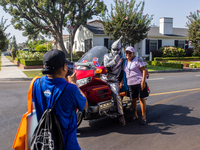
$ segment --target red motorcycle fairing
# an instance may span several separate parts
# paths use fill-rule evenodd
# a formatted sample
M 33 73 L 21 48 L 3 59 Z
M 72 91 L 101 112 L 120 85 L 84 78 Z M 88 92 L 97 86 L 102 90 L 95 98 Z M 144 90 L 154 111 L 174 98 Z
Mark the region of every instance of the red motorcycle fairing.
M 93 79 L 94 75 L 94 71 L 96 70 L 76 70 L 76 74 L 77 80 L 82 79 L 88 77 L 92 77 Z
M 94 103 L 94 104 L 109 100 L 112 98 L 112 94 L 108 84 L 96 77 L 94 77 L 89 83 L 80 87 L 81 90 L 86 94 L 87 98 L 90 103 Z

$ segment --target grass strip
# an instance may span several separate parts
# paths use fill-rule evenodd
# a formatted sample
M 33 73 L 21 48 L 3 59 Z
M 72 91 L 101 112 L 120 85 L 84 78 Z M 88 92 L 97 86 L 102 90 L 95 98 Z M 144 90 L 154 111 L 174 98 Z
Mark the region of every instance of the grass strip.
M 27 77 L 31 77 L 40 76 L 40 77 L 44 76 L 41 71 L 42 70 L 37 70 L 33 71 L 23 71 L 23 72 Z
M 178 68 L 167 67 L 159 66 L 155 66 L 149 65 L 147 66 L 146 66 L 148 71 L 152 71 L 165 70 L 174 70 Z
M 5 56 L 8 60 L 9 58 L 9 62 L 10 60 L 13 64 L 14 62 L 14 61 L 11 56 Z

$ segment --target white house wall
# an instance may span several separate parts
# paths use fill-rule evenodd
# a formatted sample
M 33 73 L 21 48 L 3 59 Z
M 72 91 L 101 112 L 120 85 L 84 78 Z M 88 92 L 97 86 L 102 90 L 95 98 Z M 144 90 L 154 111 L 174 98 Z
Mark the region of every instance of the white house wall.
M 81 51 L 85 52 L 85 45 L 84 40 L 91 39 L 93 39 L 93 33 L 89 30 L 86 28 L 82 26 L 80 26 L 77 30 L 75 34 L 74 40 L 73 51 Z M 75 50 L 75 42 L 77 42 L 77 47 Z M 81 30 L 79 29 L 82 28 Z
M 111 37 L 104 35 L 94 35 L 93 38 L 93 46 L 104 46 L 104 38 L 108 38 L 108 39 Z

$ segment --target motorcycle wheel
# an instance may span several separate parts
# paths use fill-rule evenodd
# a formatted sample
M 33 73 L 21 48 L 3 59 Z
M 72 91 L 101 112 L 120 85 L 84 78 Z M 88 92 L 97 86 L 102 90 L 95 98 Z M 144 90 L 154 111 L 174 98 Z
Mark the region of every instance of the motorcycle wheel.
M 81 123 L 83 118 L 83 114 L 84 112 L 79 111 L 79 109 L 76 110 L 77 120 L 77 129 Z

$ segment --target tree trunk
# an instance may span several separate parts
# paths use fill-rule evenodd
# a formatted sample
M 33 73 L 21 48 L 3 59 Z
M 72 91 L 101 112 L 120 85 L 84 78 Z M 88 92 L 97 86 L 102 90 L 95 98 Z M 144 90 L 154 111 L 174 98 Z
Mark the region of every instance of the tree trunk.
M 58 45 L 57 49 L 61 50 L 65 53 L 65 57 L 68 58 L 70 58 L 70 54 L 68 54 L 64 45 L 62 34 L 58 34 L 57 37 L 56 42 L 57 40 L 57 47 Z

